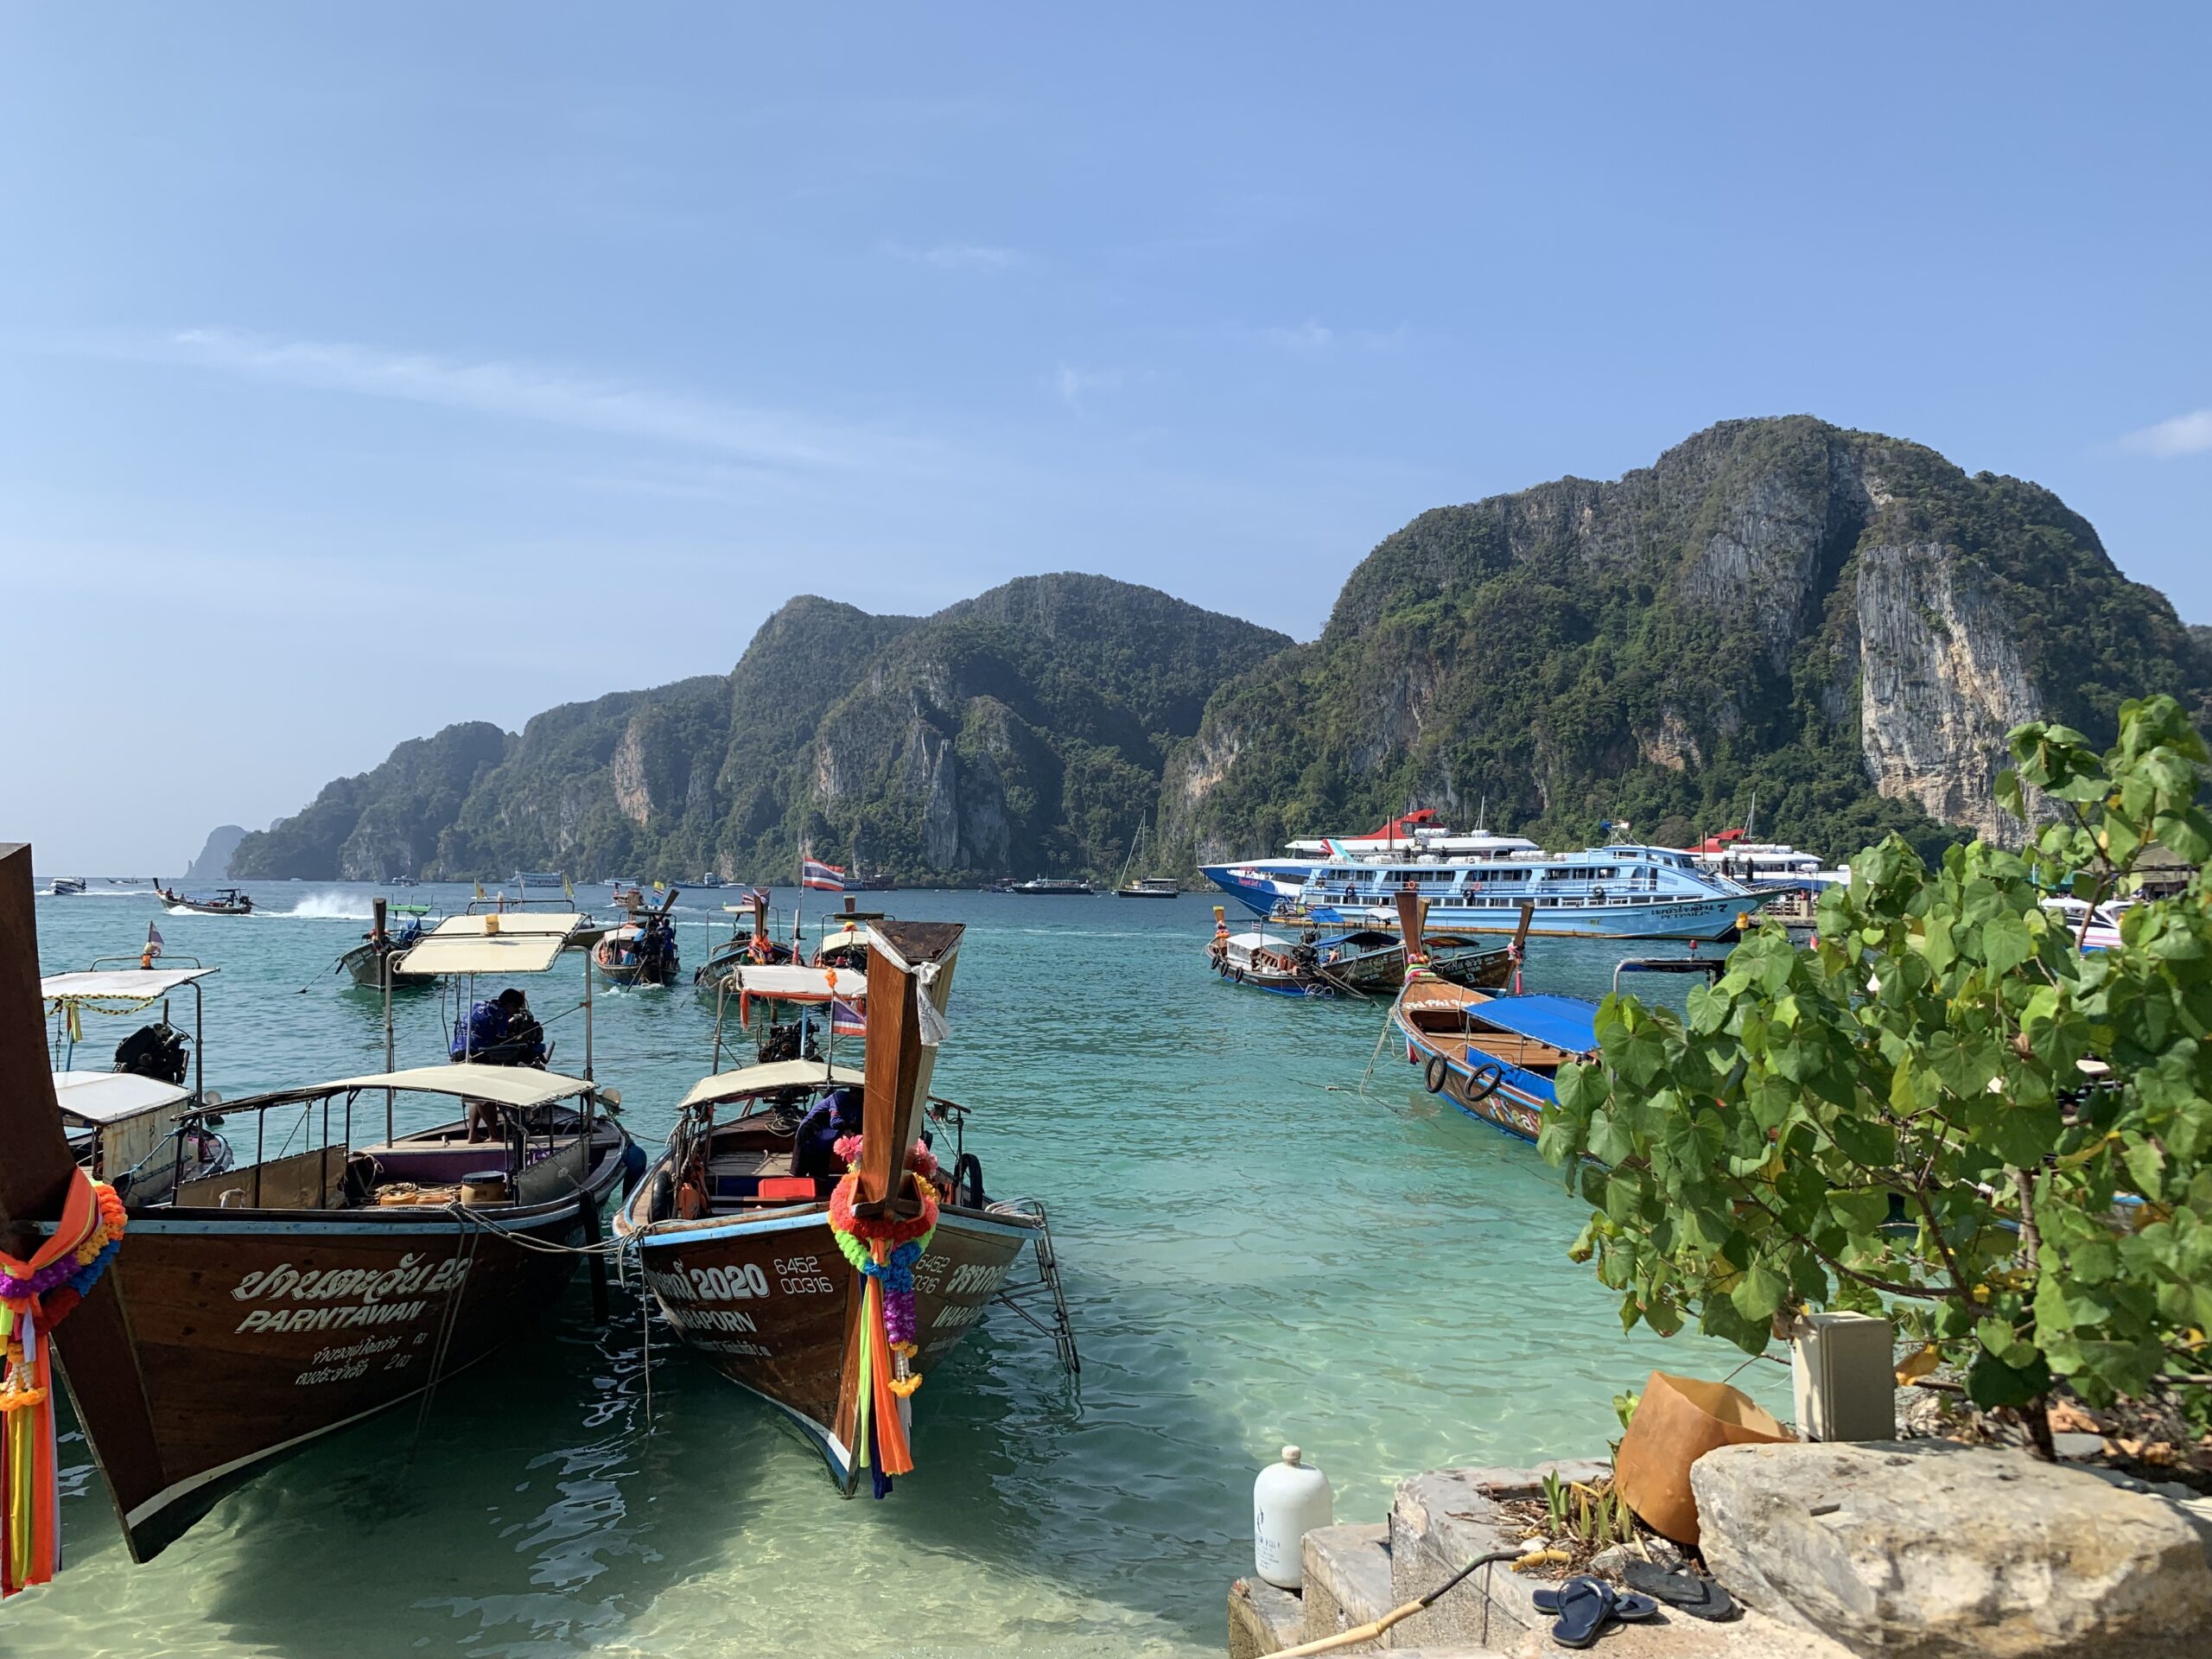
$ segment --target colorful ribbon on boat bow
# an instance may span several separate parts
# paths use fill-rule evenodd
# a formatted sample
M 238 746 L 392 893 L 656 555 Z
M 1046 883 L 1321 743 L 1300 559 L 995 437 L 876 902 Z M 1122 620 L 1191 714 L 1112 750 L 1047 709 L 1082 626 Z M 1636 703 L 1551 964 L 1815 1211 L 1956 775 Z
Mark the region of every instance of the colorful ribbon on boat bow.
M 110 1185 L 91 1179 L 81 1168 L 75 1170 L 55 1232 L 26 1261 L 0 1253 L 0 1344 L 4 1344 L 4 1361 L 0 1361 L 0 1598 L 49 1580 L 60 1564 L 60 1524 L 56 1439 L 48 1335 L 96 1284 L 119 1249 L 127 1218 L 123 1202 Z
M 844 1136 L 838 1141 L 836 1150 L 849 1165 L 831 1198 L 829 1220 L 839 1250 L 862 1277 L 863 1307 L 852 1456 L 856 1465 L 870 1467 L 874 1495 L 880 1498 L 890 1492 L 892 1477 L 910 1472 L 913 1467 L 907 1433 L 911 1397 L 923 1382 L 913 1363 L 918 1350 L 913 1272 L 938 1224 L 939 1206 L 932 1179 L 938 1166 L 933 1153 L 918 1141 L 906 1160 L 922 1209 L 912 1219 L 857 1217 L 855 1210 L 861 1142 L 860 1136 Z

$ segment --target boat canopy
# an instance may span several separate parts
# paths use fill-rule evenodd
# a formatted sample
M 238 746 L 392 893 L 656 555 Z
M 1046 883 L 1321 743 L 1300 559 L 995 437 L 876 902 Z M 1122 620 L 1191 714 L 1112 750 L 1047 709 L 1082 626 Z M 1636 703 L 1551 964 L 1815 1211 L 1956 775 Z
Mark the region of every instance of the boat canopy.
M 433 931 L 433 937 L 532 936 L 565 936 L 584 922 L 582 915 L 574 912 L 514 910 L 503 912 L 480 912 L 451 916 L 440 922 Z
M 731 988 L 743 995 L 796 1002 L 825 1003 L 835 998 L 849 1001 L 866 998 L 868 987 L 868 975 L 855 969 L 791 965 L 741 963 L 730 969 L 728 979 Z
M 858 1068 L 825 1065 L 820 1061 L 797 1059 L 743 1068 L 705 1077 L 694 1085 L 680 1104 L 686 1109 L 801 1088 L 824 1086 L 862 1087 L 866 1074 Z
M 395 964 L 397 973 L 440 976 L 527 974 L 548 971 L 557 960 L 566 944 L 566 933 L 516 932 L 446 934 L 442 926 L 403 953 Z
M 88 1071 L 53 1071 L 52 1083 L 64 1117 L 86 1123 L 104 1126 L 168 1109 L 190 1098 L 188 1090 L 156 1079 L 130 1073 Z
M 1552 995 L 1502 996 L 1467 1005 L 1466 1014 L 1471 1020 L 1500 1030 L 1513 1033 L 1570 1052 L 1585 1053 L 1595 1047 L 1594 1025 L 1595 1005 L 1583 999 Z
M 450 1064 L 340 1079 L 319 1084 L 280 1090 L 211 1109 L 228 1112 L 260 1110 L 353 1090 L 383 1089 L 487 1100 L 518 1109 L 538 1106 L 589 1093 L 595 1085 L 590 1081 L 522 1066 Z
M 44 976 L 40 982 L 42 999 L 56 1007 L 116 1005 L 104 1011 L 125 1012 L 139 1008 L 187 984 L 218 971 L 213 966 L 173 969 L 99 970 L 68 972 Z

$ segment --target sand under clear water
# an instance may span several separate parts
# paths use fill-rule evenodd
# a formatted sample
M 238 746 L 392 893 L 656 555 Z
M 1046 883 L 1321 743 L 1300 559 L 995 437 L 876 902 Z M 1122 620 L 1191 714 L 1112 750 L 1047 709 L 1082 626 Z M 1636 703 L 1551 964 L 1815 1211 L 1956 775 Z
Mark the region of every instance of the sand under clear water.
M 1397 1478 L 1429 1466 L 1598 1452 L 1618 1431 L 1611 1399 L 1655 1368 L 1719 1378 L 1743 1363 L 1724 1344 L 1621 1332 L 1614 1298 L 1563 1255 L 1585 1212 L 1532 1149 L 1436 1103 L 1386 1042 L 1363 1096 L 1384 1006 L 1283 1000 L 1224 985 L 1205 966 L 1209 904 L 903 892 L 865 899 L 902 917 L 968 922 L 937 1087 L 969 1105 L 992 1196 L 1037 1195 L 1050 1205 L 1084 1363 L 1079 1384 L 1063 1377 L 1049 1342 L 999 1309 L 917 1397 L 914 1473 L 885 1503 L 839 1498 L 816 1455 L 768 1408 L 721 1381 L 654 1329 L 648 1414 L 639 1305 L 618 1290 L 611 1325 L 594 1327 L 581 1279 L 546 1332 L 442 1387 L 418 1440 L 412 1404 L 319 1444 L 251 1481 L 152 1565 L 132 1567 L 81 1440 L 68 1444 L 63 1575 L 0 1608 L 0 1650 L 10 1655 L 564 1656 L 1198 1656 L 1221 1652 L 1226 1584 L 1250 1568 L 1250 1481 L 1287 1440 L 1328 1471 L 1340 1520 L 1381 1519 Z M 370 887 L 249 882 L 263 911 L 242 919 L 178 915 L 96 885 L 86 897 L 39 901 L 41 957 L 49 972 L 136 951 L 156 918 L 172 953 L 222 964 L 207 993 L 207 1081 L 229 1094 L 375 1070 L 382 1062 L 381 1002 L 331 969 L 365 925 Z M 712 1011 L 686 989 L 596 995 L 597 1074 L 623 1090 L 632 1133 L 657 1147 L 684 1088 L 709 1068 Z M 1548 939 L 1531 945 L 1530 988 L 1599 995 L 1620 947 Z M 442 1056 L 436 998 L 401 997 L 400 1063 Z M 680 905 L 686 970 L 728 924 L 713 892 Z M 542 1014 L 579 997 L 575 957 L 527 987 Z M 99 1068 L 131 1022 L 89 1017 L 79 1066 Z M 1738 1380 L 1771 1406 L 1786 1395 L 1786 1372 L 1760 1363 Z M 582 1050 L 580 1015 L 552 1023 L 564 1070 Z M 423 887 L 393 896 L 458 908 L 467 889 Z

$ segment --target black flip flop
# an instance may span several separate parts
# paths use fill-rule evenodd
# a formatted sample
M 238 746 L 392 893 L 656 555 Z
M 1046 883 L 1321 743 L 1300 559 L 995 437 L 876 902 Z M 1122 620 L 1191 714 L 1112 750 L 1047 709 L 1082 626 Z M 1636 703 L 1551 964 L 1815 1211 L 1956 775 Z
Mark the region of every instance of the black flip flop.
M 1686 1572 L 1670 1572 L 1649 1562 L 1630 1561 L 1624 1570 L 1624 1579 L 1632 1588 L 1696 1618 L 1719 1623 L 1735 1618 L 1738 1609 L 1728 1592 L 1714 1580 Z
M 1538 1610 L 1559 1615 L 1550 1636 L 1561 1648 L 1589 1649 L 1615 1615 L 1617 1598 L 1610 1587 L 1598 1580 L 1583 1575 L 1567 1580 L 1554 1591 L 1537 1590 L 1533 1599 Z

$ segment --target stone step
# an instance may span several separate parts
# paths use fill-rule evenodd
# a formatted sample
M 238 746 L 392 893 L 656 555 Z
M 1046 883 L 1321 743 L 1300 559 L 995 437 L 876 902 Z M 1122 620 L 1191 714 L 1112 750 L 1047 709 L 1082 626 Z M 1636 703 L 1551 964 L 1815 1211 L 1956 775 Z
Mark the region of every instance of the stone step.
M 1260 1659 L 1300 1643 L 1305 1608 L 1300 1596 L 1255 1577 L 1234 1580 L 1228 1593 L 1228 1659 Z
M 1302 1542 L 1303 1606 L 1300 1642 L 1313 1642 L 1376 1620 L 1398 1604 L 1393 1601 L 1388 1524 L 1338 1525 L 1308 1531 Z M 1368 1641 L 1334 1650 L 1350 1655 L 1376 1652 L 1382 1643 Z
M 1517 1529 L 1498 1508 L 1500 1497 L 1525 1496 L 1538 1489 L 1544 1469 L 1555 1466 L 1563 1478 L 1588 1480 L 1606 1471 L 1605 1465 L 1564 1464 L 1526 1471 L 1461 1469 L 1433 1471 L 1401 1482 L 1389 1522 L 1393 1604 L 1413 1600 L 1444 1582 L 1465 1563 L 1495 1550 L 1522 1548 Z M 1385 1635 L 1389 1652 L 1472 1645 L 1529 1659 L 1560 1652 L 1548 1637 L 1554 1617 L 1535 1610 L 1532 1596 L 1545 1581 L 1523 1576 L 1503 1564 L 1478 1570 L 1427 1611 L 1408 1619 Z M 1613 1626 L 1601 1640 L 1608 1659 L 1850 1659 L 1846 1649 L 1821 1635 L 1752 1611 L 1729 1624 L 1711 1624 L 1664 1612 L 1661 1621 Z

